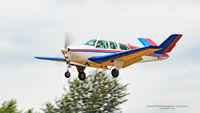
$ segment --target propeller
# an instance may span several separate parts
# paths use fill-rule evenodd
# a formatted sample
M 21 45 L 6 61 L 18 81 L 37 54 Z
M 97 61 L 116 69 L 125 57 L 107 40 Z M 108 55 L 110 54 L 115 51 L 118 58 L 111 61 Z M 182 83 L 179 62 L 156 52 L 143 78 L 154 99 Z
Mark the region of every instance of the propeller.
M 70 44 L 70 41 L 69 38 L 70 40 L 72 36 L 71 35 L 69 32 L 65 32 L 65 37 L 64 44 L 64 48 L 61 50 L 65 58 L 68 58 L 68 55 L 67 55 L 70 50 L 69 48 L 68 48 Z
M 73 39 L 70 37 L 72 37 L 70 33 L 69 32 L 65 32 L 65 38 L 64 47 L 66 50 L 70 43 L 70 40 L 68 39 Z

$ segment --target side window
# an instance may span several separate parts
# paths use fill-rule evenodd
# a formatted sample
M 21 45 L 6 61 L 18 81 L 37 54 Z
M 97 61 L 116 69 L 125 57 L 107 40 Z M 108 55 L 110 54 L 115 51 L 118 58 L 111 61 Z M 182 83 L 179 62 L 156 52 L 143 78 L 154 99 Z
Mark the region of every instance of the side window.
M 96 42 L 96 39 L 92 39 L 94 40 L 91 40 L 84 44 L 85 45 L 94 46 Z
M 107 49 L 108 48 L 108 44 L 107 41 L 103 40 L 99 40 L 97 43 L 96 49 L 97 48 L 102 48 Z
M 113 49 L 117 49 L 117 43 L 110 41 L 109 40 L 110 46 L 110 48 Z
M 128 50 L 131 49 L 127 46 L 123 44 L 120 44 L 119 42 L 120 49 L 123 50 Z

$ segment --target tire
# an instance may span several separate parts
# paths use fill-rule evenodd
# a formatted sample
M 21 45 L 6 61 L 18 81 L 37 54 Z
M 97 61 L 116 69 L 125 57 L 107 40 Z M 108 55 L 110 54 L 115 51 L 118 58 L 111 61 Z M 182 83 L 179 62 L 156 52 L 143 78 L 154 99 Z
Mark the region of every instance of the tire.
M 66 78 L 69 78 L 71 75 L 69 71 L 66 71 L 64 75 L 65 75 Z
M 119 75 L 119 70 L 117 69 L 113 69 L 111 72 L 112 76 L 114 77 L 118 77 Z
M 85 80 L 86 76 L 87 75 L 83 72 L 81 72 L 78 74 L 78 78 L 81 80 Z

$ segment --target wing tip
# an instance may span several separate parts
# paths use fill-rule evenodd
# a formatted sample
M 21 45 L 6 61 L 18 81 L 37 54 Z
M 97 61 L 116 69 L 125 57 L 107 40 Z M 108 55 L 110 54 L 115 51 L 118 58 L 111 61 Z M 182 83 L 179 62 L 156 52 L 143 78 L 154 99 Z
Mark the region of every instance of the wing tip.
M 48 60 L 61 61 L 66 61 L 66 59 L 65 58 L 53 57 L 40 57 L 36 56 L 33 58 L 44 60 Z

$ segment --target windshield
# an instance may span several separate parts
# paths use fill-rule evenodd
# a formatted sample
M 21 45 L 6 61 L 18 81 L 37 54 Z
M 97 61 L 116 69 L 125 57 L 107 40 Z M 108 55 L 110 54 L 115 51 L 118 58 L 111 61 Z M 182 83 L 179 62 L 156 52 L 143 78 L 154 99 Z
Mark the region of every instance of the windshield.
M 93 40 L 90 40 L 83 45 L 85 45 L 94 46 L 96 42 L 96 39 L 91 39 Z
M 107 41 L 103 40 L 99 40 L 97 44 L 96 48 L 101 48 L 108 49 L 108 45 Z
M 109 41 L 110 47 L 112 49 L 117 49 L 118 47 L 117 48 L 117 43 L 115 42 Z
M 123 50 L 128 50 L 131 49 L 127 46 L 123 44 L 120 44 L 119 42 L 120 49 Z

